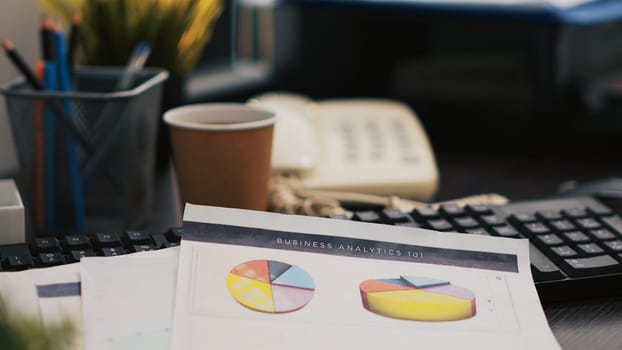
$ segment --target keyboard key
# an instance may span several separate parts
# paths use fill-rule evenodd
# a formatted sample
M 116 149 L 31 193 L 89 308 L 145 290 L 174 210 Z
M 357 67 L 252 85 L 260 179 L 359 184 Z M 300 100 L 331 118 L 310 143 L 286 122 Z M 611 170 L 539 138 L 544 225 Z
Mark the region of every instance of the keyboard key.
M 584 218 L 589 216 L 588 211 L 587 213 L 586 209 L 580 208 L 573 208 L 569 209 L 566 209 L 562 210 L 562 213 L 565 217 L 570 218 Z
M 604 229 L 600 229 L 592 230 L 588 231 L 591 235 L 597 239 L 602 240 L 609 240 L 617 238 L 617 237 L 614 233 L 607 229 L 602 228 Z
M 610 217 L 603 217 L 602 219 L 605 224 L 613 231 L 619 234 L 622 233 L 622 219 L 618 216 L 612 216 Z
M 561 270 L 554 263 L 532 244 L 529 245 L 530 251 L 530 260 L 533 277 L 536 282 L 557 280 L 565 278 L 565 276 Z
M 355 221 L 358 221 L 370 223 L 382 223 L 382 219 L 379 214 L 374 211 L 368 210 L 370 211 L 358 211 L 353 214 L 353 218 L 351 218 Z
M 454 204 L 445 204 L 440 206 L 439 212 L 443 215 L 448 217 L 463 216 L 466 214 L 465 209 L 462 207 L 458 205 Z
M 481 228 L 468 229 L 467 228 L 466 233 L 473 234 L 489 236 L 492 234 L 486 229 L 484 228 L 479 227 Z
M 592 207 L 588 207 L 587 210 L 592 214 L 598 216 L 609 216 L 614 214 L 612 210 L 610 208 L 603 206 L 596 206 Z
M 563 219 L 563 217 L 560 212 L 551 210 L 545 210 L 537 213 L 536 215 L 542 219 L 550 221 L 553 220 L 558 220 Z
M 563 260 L 565 269 L 568 274 L 574 277 L 588 276 L 597 273 L 610 273 L 619 272 L 621 269 L 621 264 L 609 255 L 600 255 L 592 257 L 577 259 L 567 259 Z
M 85 257 L 89 257 L 96 256 L 96 253 L 92 250 L 73 250 L 75 251 L 71 251 L 71 257 L 72 261 L 76 262 L 80 261 L 81 258 Z
M 35 266 L 31 256 L 29 255 L 10 255 L 6 257 L 4 264 L 5 268 L 13 270 L 24 269 L 30 268 Z
M 415 208 L 411 213 L 411 215 L 415 218 L 419 220 L 424 220 L 440 218 L 440 216 L 439 212 L 435 209 L 431 207 L 418 207 L 420 208 Z
M 128 241 L 128 245 L 132 246 L 133 245 L 150 244 L 151 240 L 149 236 L 146 232 L 138 231 L 126 231 L 125 233 L 125 237 Z
M 54 237 L 38 237 L 40 238 L 35 238 L 34 243 L 35 248 L 37 252 L 41 253 L 50 252 L 61 251 L 61 247 L 59 241 Z
M 95 243 L 100 247 L 118 247 L 122 246 L 121 239 L 117 233 L 96 233 L 95 236 Z
M 493 235 L 497 235 L 503 237 L 513 238 L 517 238 L 520 237 L 518 231 L 511 226 L 507 225 L 504 225 L 500 226 L 495 226 L 491 228 Z
M 550 229 L 545 225 L 543 223 L 538 222 L 534 223 L 525 224 L 524 227 L 527 231 L 529 233 L 534 235 L 550 233 Z
M 470 229 L 479 227 L 481 225 L 476 220 L 471 217 L 457 217 L 453 219 L 453 220 L 457 226 L 466 230 L 466 229 Z
M 102 248 L 102 254 L 105 256 L 115 256 L 127 254 L 127 251 L 123 248 L 116 248 L 112 247 L 114 248 Z
M 166 237 L 166 233 L 157 233 L 151 235 L 151 239 L 153 240 L 153 245 L 156 250 L 160 249 L 167 248 L 169 243 L 168 239 Z
M 561 232 L 562 231 L 570 231 L 575 230 L 578 228 L 576 226 L 567 220 L 555 220 L 557 221 L 552 221 L 549 223 L 553 228 L 554 229 Z
M 594 229 L 598 228 L 602 226 L 598 221 L 592 218 L 587 218 L 583 219 L 580 219 L 576 220 L 576 223 L 579 228 L 588 230 L 589 229 Z
M 577 256 L 578 254 L 577 252 L 568 246 L 564 245 L 564 246 L 553 247 L 552 246 L 551 251 L 555 254 L 554 257 L 559 258 L 564 258 Z
M 465 210 L 470 213 L 478 215 L 488 215 L 493 214 L 492 210 L 489 206 L 482 204 L 469 204 L 465 206 Z
M 620 240 L 616 240 L 612 241 L 605 241 L 604 243 L 611 251 L 618 252 L 622 252 L 622 241 Z
M 535 238 L 545 245 L 549 246 L 561 244 L 563 243 L 563 241 L 560 237 L 555 234 L 548 234 L 544 235 L 539 235 Z
M 384 221 L 392 224 L 399 223 L 407 222 L 411 222 L 413 221 L 411 217 L 406 213 L 399 210 L 391 209 L 385 209 L 380 212 L 380 214 L 384 220 Z
M 170 228 L 166 233 L 165 235 L 168 241 L 171 242 L 179 242 L 182 238 L 182 228 L 180 227 L 173 227 L 175 228 Z
M 575 243 L 581 243 L 590 241 L 590 239 L 587 235 L 580 231 L 573 231 L 569 232 L 565 232 L 563 235 L 569 240 Z
M 65 259 L 64 255 L 58 252 L 53 252 L 51 253 L 42 253 L 38 255 L 39 262 L 44 266 L 51 266 L 63 264 L 66 262 Z
M 579 250 L 586 254 L 590 255 L 599 254 L 604 252 L 604 250 L 597 245 L 593 243 L 588 243 L 586 244 L 579 244 L 576 246 L 580 249 Z
M 68 235 L 64 236 L 64 242 L 65 244 L 68 248 L 68 250 L 81 250 L 90 249 L 92 248 L 90 242 L 89 238 L 85 235 Z
M 147 244 L 143 245 L 134 245 L 132 248 L 134 252 L 150 251 L 154 250 L 154 246 L 150 244 Z
M 446 231 L 454 229 L 454 228 L 447 220 L 443 219 L 438 219 L 434 220 L 428 220 L 427 225 L 433 230 L 442 231 Z
M 537 220 L 536 216 L 530 213 L 518 213 L 511 215 L 509 218 L 517 222 L 523 223 L 527 223 L 536 222 Z
M 485 224 L 489 226 L 494 226 L 505 225 L 505 220 L 495 215 L 485 215 L 480 217 L 481 221 Z
M 328 218 L 334 219 L 345 220 L 350 220 L 350 217 L 348 215 L 344 214 L 331 214 L 327 216 L 329 217 Z
M 28 245 L 24 244 L 13 244 L 9 245 L 0 245 L 0 258 L 3 266 L 5 270 L 16 270 L 34 267 L 34 262 L 31 255 L 31 252 Z

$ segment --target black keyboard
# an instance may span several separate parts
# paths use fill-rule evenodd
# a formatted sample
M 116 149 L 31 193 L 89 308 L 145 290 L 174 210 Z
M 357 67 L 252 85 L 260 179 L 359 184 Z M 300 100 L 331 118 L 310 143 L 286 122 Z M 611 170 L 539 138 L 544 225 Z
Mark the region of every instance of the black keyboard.
M 0 266 L 3 271 L 16 271 L 39 267 L 46 267 L 77 262 L 83 257 L 92 256 L 114 256 L 143 251 L 162 249 L 179 245 L 181 238 L 181 228 L 175 227 L 163 232 L 156 233 L 140 231 L 126 231 L 121 233 L 111 232 L 103 232 L 88 234 L 49 235 L 35 238 L 30 244 L 20 244 L 0 245 Z
M 463 206 L 453 205 L 444 205 L 437 208 L 429 207 L 418 208 L 408 213 L 395 210 L 379 210 L 355 211 L 352 217 L 338 216 L 336 218 L 375 223 L 417 227 L 439 231 L 455 232 L 513 238 L 527 238 L 530 242 L 530 259 L 533 277 L 542 302 L 565 300 L 575 300 L 603 296 L 622 295 L 622 218 L 602 202 L 592 197 L 578 197 L 519 202 L 498 206 L 470 205 Z
M 377 210 L 355 211 L 352 217 L 338 216 L 334 218 L 366 222 L 424 228 L 439 231 L 529 239 L 532 274 L 542 303 L 563 300 L 579 300 L 593 297 L 622 295 L 622 217 L 596 198 L 578 197 L 519 202 L 498 206 L 470 205 L 444 205 L 437 208 L 429 207 L 418 208 L 408 213 L 395 210 Z M 163 232 L 126 231 L 121 233 L 107 232 L 84 234 L 53 235 L 36 238 L 29 244 L 0 245 L 0 266 L 3 271 L 15 271 L 77 262 L 84 256 L 112 256 L 178 246 L 183 232 L 179 226 Z

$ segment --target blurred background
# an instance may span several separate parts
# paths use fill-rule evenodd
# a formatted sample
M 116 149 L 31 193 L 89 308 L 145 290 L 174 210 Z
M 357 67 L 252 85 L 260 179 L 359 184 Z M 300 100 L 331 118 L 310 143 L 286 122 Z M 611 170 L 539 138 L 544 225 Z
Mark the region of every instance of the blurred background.
M 282 90 L 299 92 L 317 99 L 347 97 L 375 97 L 396 99 L 406 102 L 415 110 L 426 129 L 436 155 L 440 174 L 440 185 L 437 199 L 447 199 L 474 193 L 497 192 L 514 199 L 538 198 L 556 192 L 562 183 L 619 176 L 622 167 L 617 156 L 621 150 L 618 140 L 622 132 L 621 90 L 622 54 L 622 3 L 610 0 L 590 1 L 568 8 L 543 5 L 535 8 L 443 5 L 438 2 L 317 1 L 253 1 L 227 2 L 215 33 L 185 90 L 187 101 L 216 100 L 242 100 L 266 90 Z
M 256 94 L 274 90 L 301 93 L 315 99 L 350 97 L 373 97 L 397 99 L 407 103 L 416 111 L 428 134 L 436 155 L 441 178 L 438 200 L 475 193 L 497 192 L 514 199 L 540 197 L 555 192 L 561 183 L 572 180 L 582 181 L 619 175 L 622 167 L 617 158 L 620 150 L 622 81 L 622 5 L 616 0 L 587 1 L 575 7 L 439 6 L 433 2 L 333 1 L 308 1 L 224 0 L 222 11 L 210 39 L 192 71 L 182 77 L 180 103 L 215 101 L 244 101 Z M 37 58 L 36 27 L 39 11 L 36 1 L 4 0 L 2 6 L 12 11 L 0 11 L 0 32 L 14 41 L 32 65 Z M 4 107 L 0 105 L 0 176 L 10 176 L 15 170 L 15 158 Z M 0 77 L 4 82 L 17 75 L 11 65 L 0 66 Z

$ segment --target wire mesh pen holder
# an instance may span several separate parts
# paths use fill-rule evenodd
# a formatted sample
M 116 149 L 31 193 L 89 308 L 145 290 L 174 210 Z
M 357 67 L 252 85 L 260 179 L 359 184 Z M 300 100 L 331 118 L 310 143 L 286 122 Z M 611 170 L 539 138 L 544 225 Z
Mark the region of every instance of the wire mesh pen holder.
M 135 73 L 135 83 L 130 90 L 115 92 L 115 86 L 124 73 L 123 67 L 85 67 L 76 69 L 74 77 L 74 91 L 68 93 L 31 90 L 24 81 L 9 83 L 3 89 L 20 165 L 20 172 L 16 181 L 25 202 L 27 218 L 27 231 L 31 233 L 139 229 L 145 226 L 152 207 L 155 176 L 156 139 L 160 123 L 162 90 L 163 82 L 169 77 L 166 70 L 148 68 Z

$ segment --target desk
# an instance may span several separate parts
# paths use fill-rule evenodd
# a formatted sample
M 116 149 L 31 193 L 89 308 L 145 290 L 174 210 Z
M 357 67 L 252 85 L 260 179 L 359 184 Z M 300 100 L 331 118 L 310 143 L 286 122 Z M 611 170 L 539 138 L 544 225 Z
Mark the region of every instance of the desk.
M 592 349 L 622 349 L 622 297 L 608 298 L 571 302 L 563 302 L 547 305 L 544 310 L 552 330 L 563 349 L 575 349 L 579 350 Z
M 585 154 L 575 153 L 570 156 L 557 153 L 555 156 L 543 154 L 535 155 L 527 153 L 521 156 L 508 157 L 505 153 L 472 155 L 449 152 L 443 152 L 436 154 L 441 176 L 441 184 L 437 199 L 442 200 L 454 198 L 475 193 L 496 192 L 517 200 L 543 197 L 555 192 L 560 183 L 569 180 L 583 180 L 604 178 L 622 174 L 622 163 L 612 164 L 606 154 L 604 158 L 594 157 L 593 149 Z M 573 350 L 600 349 L 622 349 L 622 297 L 552 303 L 545 306 L 544 310 L 552 330 L 563 349 Z M 156 189 L 159 198 L 176 198 L 176 194 L 172 189 L 173 177 L 170 172 L 164 172 L 158 178 Z M 157 215 L 157 224 L 161 226 L 180 224 L 180 218 L 170 211 L 163 215 Z M 172 202 L 168 200 L 156 202 L 156 211 L 161 212 L 166 208 L 163 204 Z
M 585 149 L 583 153 L 568 149 L 568 153 L 560 152 L 532 152 L 526 147 L 521 154 L 509 155 L 505 152 L 491 153 L 479 153 L 472 149 L 468 153 L 444 152 L 437 153 L 437 160 L 441 177 L 440 190 L 436 199 L 443 200 L 478 193 L 495 192 L 506 196 L 513 200 L 522 200 L 545 197 L 557 191 L 559 184 L 571 180 L 583 181 L 622 175 L 622 165 L 619 161 L 612 162 L 615 151 L 603 152 L 604 149 Z M 622 297 L 618 297 L 547 304 L 544 309 L 551 328 L 563 349 L 622 349 Z M 539 149 L 546 149 L 546 145 L 537 145 Z

